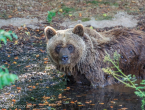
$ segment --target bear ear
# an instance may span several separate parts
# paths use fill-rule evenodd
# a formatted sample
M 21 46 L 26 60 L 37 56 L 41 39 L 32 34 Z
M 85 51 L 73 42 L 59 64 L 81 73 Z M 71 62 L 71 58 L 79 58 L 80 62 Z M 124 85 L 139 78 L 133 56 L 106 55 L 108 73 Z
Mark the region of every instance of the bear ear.
M 75 34 L 80 35 L 78 36 L 83 36 L 84 34 L 84 28 L 82 24 L 79 24 L 75 26 L 72 32 Z
M 55 34 L 56 36 L 56 30 L 53 28 L 49 26 L 47 26 L 44 30 L 45 35 L 47 40 L 54 36 Z

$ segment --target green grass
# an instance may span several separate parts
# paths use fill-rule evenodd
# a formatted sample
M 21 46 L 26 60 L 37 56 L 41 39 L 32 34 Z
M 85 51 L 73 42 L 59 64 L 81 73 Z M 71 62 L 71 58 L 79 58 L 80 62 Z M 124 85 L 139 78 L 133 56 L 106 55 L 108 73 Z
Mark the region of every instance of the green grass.
M 94 17 L 98 20 L 111 20 L 113 17 L 109 15 L 105 16 L 102 15 Z
M 66 15 L 70 13 L 68 12 L 74 12 L 75 10 L 76 9 L 65 6 L 62 6 L 63 14 Z
M 89 21 L 91 19 L 89 18 L 82 18 L 82 20 L 81 18 L 82 22 Z
M 94 4 L 98 6 L 100 4 L 109 5 L 114 6 L 118 6 L 118 3 L 115 2 L 115 3 L 110 2 L 106 1 L 102 1 L 95 0 L 91 1 L 86 1 L 86 3 L 89 3 Z
M 128 7 L 127 6 L 126 10 L 128 14 L 137 14 L 141 12 L 138 10 L 133 10 Z

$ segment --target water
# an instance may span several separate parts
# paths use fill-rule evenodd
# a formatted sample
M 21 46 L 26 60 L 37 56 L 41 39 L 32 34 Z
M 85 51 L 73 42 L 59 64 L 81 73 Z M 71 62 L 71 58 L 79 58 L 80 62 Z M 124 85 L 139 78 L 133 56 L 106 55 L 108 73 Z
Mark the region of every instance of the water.
M 43 86 L 39 87 L 36 89 L 35 90 L 26 92 L 27 96 L 26 95 L 18 101 L 15 105 L 27 105 L 27 108 L 31 109 L 36 108 L 40 108 L 42 109 L 47 108 L 57 110 L 126 110 L 124 109 L 133 110 L 141 110 L 141 99 L 135 95 L 133 90 L 129 88 L 127 88 L 122 85 L 116 85 L 108 87 L 102 88 L 94 89 L 84 86 L 73 86 L 67 87 L 63 85 L 65 83 L 61 83 L 60 86 L 56 85 L 49 88 L 47 88 Z M 29 104 L 32 104 L 32 106 L 28 107 Z M 63 89 L 65 91 L 60 91 Z M 33 97 L 34 99 L 31 98 Z

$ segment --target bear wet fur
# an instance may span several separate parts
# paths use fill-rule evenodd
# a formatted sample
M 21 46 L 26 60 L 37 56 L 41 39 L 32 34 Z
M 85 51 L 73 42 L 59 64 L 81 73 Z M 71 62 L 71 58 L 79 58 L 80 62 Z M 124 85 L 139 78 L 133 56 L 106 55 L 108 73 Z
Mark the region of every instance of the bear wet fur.
M 95 30 L 85 27 L 82 26 L 84 25 L 79 24 L 74 27 L 75 28 L 64 30 L 59 30 L 57 31 L 53 28 L 49 26 L 46 27 L 44 31 L 47 39 L 47 48 L 48 56 L 51 62 L 55 65 L 58 70 L 65 72 L 67 76 L 73 76 L 74 81 L 77 82 L 86 83 L 90 85 L 90 84 L 94 87 L 98 86 L 102 87 L 113 84 L 117 82 L 112 76 L 109 76 L 101 70 L 104 68 L 111 66 L 110 64 L 103 62 L 104 56 L 106 55 L 105 51 L 106 52 L 111 56 L 113 56 L 114 52 L 116 51 L 121 55 L 120 59 L 119 64 L 120 69 L 126 74 L 134 74 L 139 78 L 145 78 L 145 71 L 144 73 L 145 65 L 145 35 L 142 31 L 126 29 L 114 29 L 109 31 L 103 32 L 96 32 Z

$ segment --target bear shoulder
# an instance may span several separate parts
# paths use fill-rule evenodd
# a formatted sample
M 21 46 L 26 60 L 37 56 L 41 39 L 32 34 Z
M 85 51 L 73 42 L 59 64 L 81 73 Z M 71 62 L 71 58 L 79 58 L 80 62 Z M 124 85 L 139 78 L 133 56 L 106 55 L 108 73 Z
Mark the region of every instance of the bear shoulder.
M 131 37 L 131 35 L 133 35 L 132 37 L 136 35 L 143 35 L 145 34 L 141 31 L 133 29 L 131 30 L 132 29 L 122 28 L 124 29 L 120 28 L 116 28 L 108 31 L 101 32 L 97 32 L 96 30 L 88 28 L 89 27 L 84 27 L 85 33 L 91 38 L 92 42 L 95 42 L 95 44 L 100 45 L 104 44 L 108 44 L 108 43 L 117 41 L 119 39 L 123 39 L 127 37 Z
M 114 36 L 110 34 L 112 33 L 110 31 L 109 34 L 110 32 L 109 36 L 107 35 L 108 33 L 101 32 L 97 32 L 97 31 L 88 27 L 84 27 L 84 34 L 91 38 L 92 42 L 96 44 L 96 45 L 100 45 L 103 44 L 108 43 L 114 40 Z

